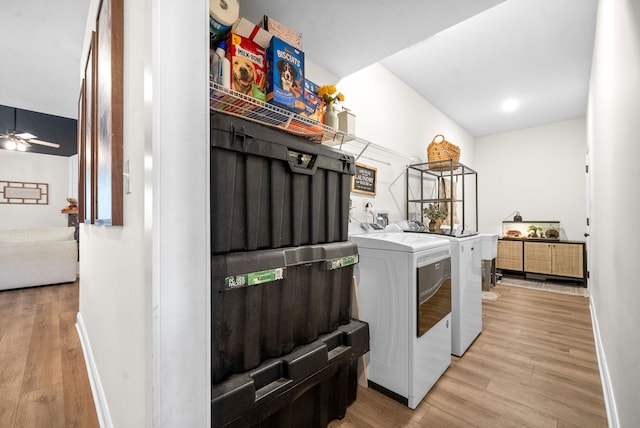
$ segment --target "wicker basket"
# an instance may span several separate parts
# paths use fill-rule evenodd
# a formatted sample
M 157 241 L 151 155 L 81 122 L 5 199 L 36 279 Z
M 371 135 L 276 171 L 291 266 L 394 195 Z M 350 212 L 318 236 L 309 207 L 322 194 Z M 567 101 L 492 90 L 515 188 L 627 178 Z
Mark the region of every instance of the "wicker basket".
M 437 163 L 434 165 L 430 165 L 430 169 L 441 170 L 449 169 L 450 167 L 457 168 L 460 157 L 460 148 L 446 140 L 444 136 L 439 134 L 433 138 L 432 142 L 428 145 L 427 152 L 428 163 Z M 450 161 L 453 160 L 453 165 L 450 163 L 441 161 Z M 440 141 L 436 141 L 438 137 L 442 137 Z

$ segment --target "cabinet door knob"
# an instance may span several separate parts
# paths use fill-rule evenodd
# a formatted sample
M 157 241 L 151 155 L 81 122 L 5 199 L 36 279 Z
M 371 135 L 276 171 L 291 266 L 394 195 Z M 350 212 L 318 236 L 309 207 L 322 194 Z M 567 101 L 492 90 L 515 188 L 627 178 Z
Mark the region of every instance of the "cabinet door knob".
M 584 237 L 587 237 L 591 235 L 588 233 L 584 233 Z

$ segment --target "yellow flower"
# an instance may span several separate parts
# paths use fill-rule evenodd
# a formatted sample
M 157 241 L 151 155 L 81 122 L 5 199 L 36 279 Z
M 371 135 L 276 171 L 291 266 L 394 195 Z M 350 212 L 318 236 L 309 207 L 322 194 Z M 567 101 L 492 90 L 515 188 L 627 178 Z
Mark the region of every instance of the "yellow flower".
M 336 87 L 333 85 L 323 85 L 325 86 L 321 86 L 318 90 L 317 93 L 319 96 L 323 96 L 327 95 L 329 96 L 336 92 Z
M 318 89 L 317 94 L 322 97 L 327 105 L 332 104 L 337 101 L 344 101 L 344 95 L 339 92 L 335 95 L 337 88 L 333 85 L 323 85 Z

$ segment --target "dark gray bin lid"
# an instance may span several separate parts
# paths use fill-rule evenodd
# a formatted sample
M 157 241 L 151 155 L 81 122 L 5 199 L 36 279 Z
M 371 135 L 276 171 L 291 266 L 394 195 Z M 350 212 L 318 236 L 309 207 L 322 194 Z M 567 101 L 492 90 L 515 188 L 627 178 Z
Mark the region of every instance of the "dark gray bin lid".
M 288 162 L 293 172 L 308 174 L 313 174 L 317 168 L 339 172 L 349 175 L 355 175 L 355 161 L 354 156 L 321 144 L 312 142 L 303 138 L 247 120 L 218 112 L 212 111 L 210 117 L 210 140 L 212 148 L 225 149 Z

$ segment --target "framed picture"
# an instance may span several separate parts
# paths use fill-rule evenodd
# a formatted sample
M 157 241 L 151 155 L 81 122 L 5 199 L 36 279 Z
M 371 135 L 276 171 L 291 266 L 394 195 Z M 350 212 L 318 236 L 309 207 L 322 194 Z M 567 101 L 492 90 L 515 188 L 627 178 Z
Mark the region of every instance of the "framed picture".
M 8 181 L 0 180 L 0 204 L 15 204 L 38 205 L 49 205 L 49 185 L 46 183 L 22 182 L 18 181 Z
M 123 225 L 123 192 L 122 188 L 123 176 L 123 68 L 123 0 L 100 0 L 96 22 L 96 49 L 94 53 L 96 69 L 94 85 L 95 90 L 93 104 L 95 109 L 93 126 L 96 140 L 93 165 L 95 169 L 95 194 L 94 199 L 95 223 L 103 225 Z
M 86 199 L 86 191 L 85 187 L 86 177 L 86 159 L 85 154 L 86 150 L 85 143 L 85 115 L 86 107 L 84 103 L 85 101 L 85 79 L 83 78 L 81 83 L 81 87 L 78 102 L 77 139 L 78 137 L 78 160 L 79 164 L 78 179 L 78 222 L 83 224 L 85 217 L 85 213 L 86 207 L 85 203 Z
M 352 182 L 351 191 L 353 192 L 376 196 L 377 168 L 359 163 L 356 163 L 355 170 L 355 174 L 352 178 Z
M 95 114 L 94 97 L 96 35 L 93 31 L 85 66 L 84 73 L 78 105 L 78 125 L 79 129 L 78 136 L 79 170 L 79 183 L 78 194 L 79 204 L 78 223 L 93 224 L 95 220 L 94 202 L 95 176 L 94 160 L 95 144 L 95 136 L 94 132 Z

